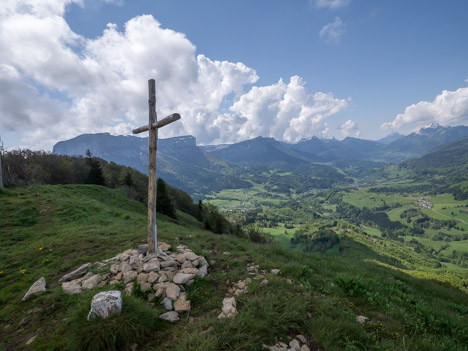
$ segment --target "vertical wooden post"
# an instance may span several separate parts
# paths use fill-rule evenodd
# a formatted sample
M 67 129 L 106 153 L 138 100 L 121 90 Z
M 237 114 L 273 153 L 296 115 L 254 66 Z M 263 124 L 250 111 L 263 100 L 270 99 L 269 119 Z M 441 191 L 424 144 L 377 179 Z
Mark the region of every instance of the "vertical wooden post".
M 157 252 L 157 234 L 156 211 L 157 185 L 156 182 L 156 160 L 157 148 L 158 128 L 152 128 L 152 124 L 157 121 L 156 108 L 155 81 L 153 78 L 148 81 L 149 97 L 149 126 L 148 124 L 149 132 L 149 159 L 148 172 L 149 176 L 148 183 L 148 236 L 147 240 L 148 246 L 150 252 Z

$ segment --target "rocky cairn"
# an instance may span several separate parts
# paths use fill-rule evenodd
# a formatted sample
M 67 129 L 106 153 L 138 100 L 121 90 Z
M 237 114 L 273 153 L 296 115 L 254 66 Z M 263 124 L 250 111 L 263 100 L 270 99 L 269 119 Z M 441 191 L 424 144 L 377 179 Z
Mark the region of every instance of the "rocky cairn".
M 141 245 L 136 249 L 129 249 L 112 258 L 99 262 L 85 264 L 60 279 L 63 291 L 70 294 L 77 294 L 96 287 L 103 287 L 108 284 L 112 286 L 121 283 L 125 284 L 125 294 L 132 295 L 135 279 L 142 291 L 147 293 L 149 303 L 156 298 L 162 299 L 161 303 L 169 312 L 160 316 L 161 319 L 171 322 L 179 321 L 179 312 L 189 312 L 191 308 L 184 286 L 192 284 L 197 276 L 203 278 L 208 274 L 208 263 L 204 257 L 196 254 L 186 246 L 178 245 L 175 252 L 170 251 L 171 246 L 163 242 L 159 242 L 157 253 L 149 253 L 147 245 Z M 93 273 L 88 270 L 92 267 L 96 268 L 99 273 Z

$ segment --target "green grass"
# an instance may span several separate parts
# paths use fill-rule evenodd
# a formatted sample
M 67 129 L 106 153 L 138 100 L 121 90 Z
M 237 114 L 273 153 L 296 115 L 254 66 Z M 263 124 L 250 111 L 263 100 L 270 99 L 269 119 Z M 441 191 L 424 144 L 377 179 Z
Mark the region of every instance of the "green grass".
M 114 317 L 105 319 L 95 318 L 88 321 L 89 306 L 92 298 L 91 294 L 85 294 L 86 298 L 82 297 L 83 303 L 71 309 L 68 335 L 70 342 L 69 348 L 72 350 L 83 351 L 92 351 L 126 349 L 130 348 L 135 342 L 135 340 L 145 339 L 157 332 L 161 328 L 162 322 L 152 308 L 142 300 L 132 296 L 129 297 L 124 294 L 122 297 L 122 310 L 120 314 Z M 161 309 L 159 313 L 165 313 Z
M 365 236 L 349 231 L 340 242 L 345 254 L 331 257 L 314 253 L 310 254 L 284 248 L 277 244 L 258 245 L 233 236 L 217 235 L 201 229 L 202 224 L 189 216 L 180 214 L 177 223 L 163 216 L 159 216 L 158 231 L 160 238 L 173 246 L 182 243 L 216 263 L 210 266 L 209 275 L 186 289 L 193 309 L 174 326 L 156 319 L 161 310 L 159 305 L 152 307 L 134 297 L 123 301 L 135 313 L 122 315 L 132 318 L 125 321 L 109 320 L 94 331 L 83 318 L 91 297 L 99 288 L 79 296 L 63 294 L 57 281 L 59 277 L 82 263 L 103 260 L 146 241 L 146 210 L 144 205 L 126 199 L 120 192 L 96 186 L 41 186 L 27 189 L 6 190 L 0 194 L 0 224 L 2 240 L 0 290 L 0 349 L 60 350 L 73 348 L 82 349 L 75 335 L 81 335 L 82 342 L 94 340 L 112 345 L 115 340 L 123 340 L 118 349 L 125 349 L 124 345 L 138 344 L 138 349 L 163 351 L 176 350 L 261 350 L 263 343 L 271 345 L 281 340 L 288 341 L 298 333 L 305 335 L 319 350 L 464 350 L 468 344 L 468 294 L 450 286 L 450 278 L 444 283 L 435 280 L 435 274 L 414 270 L 400 267 L 391 259 L 398 256 L 397 245 L 387 240 L 373 246 Z M 245 266 L 252 261 L 268 272 L 273 268 L 281 269 L 278 276 L 267 274 L 268 284 L 262 286 L 257 279 L 250 284 L 248 293 L 237 298 L 238 314 L 234 320 L 218 320 L 223 299 L 234 282 L 249 276 Z M 19 301 L 31 284 L 44 275 L 48 286 L 48 293 L 24 302 Z M 358 314 L 370 317 L 370 323 L 361 325 L 355 321 Z M 36 333 L 38 338 L 28 347 L 24 343 Z M 407 257 L 418 261 L 418 256 L 407 253 Z M 19 269 L 27 269 L 23 276 Z

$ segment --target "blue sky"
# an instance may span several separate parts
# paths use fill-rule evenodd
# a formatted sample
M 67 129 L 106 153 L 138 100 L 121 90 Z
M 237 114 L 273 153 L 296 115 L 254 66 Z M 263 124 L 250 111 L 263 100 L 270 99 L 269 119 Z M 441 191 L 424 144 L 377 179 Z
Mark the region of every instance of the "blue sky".
M 161 131 L 162 137 L 193 133 L 201 143 L 234 142 L 262 135 L 292 142 L 315 135 L 342 138 L 349 135 L 375 140 L 393 131 L 407 133 L 433 122 L 445 125 L 468 124 L 468 48 L 466 41 L 468 30 L 468 1 L 297 0 L 233 1 L 132 0 L 113 1 L 43 0 L 6 0 L 0 6 L 0 22 L 4 33 L 14 33 L 21 24 L 21 35 L 5 35 L 0 42 L 7 52 L 0 55 L 0 78 L 5 78 L 0 88 L 9 93 L 0 98 L 0 108 L 5 112 L 0 121 L 0 134 L 7 147 L 23 146 L 49 149 L 56 141 L 83 133 L 105 132 L 128 134 L 132 128 L 146 122 L 146 80 L 157 73 L 160 118 L 176 110 L 182 114 L 183 122 Z M 22 109 L 13 105 L 22 101 L 21 97 L 29 100 Z M 47 47 L 52 56 L 48 58 L 43 49 Z M 106 84 L 114 86 L 115 91 L 106 88 Z

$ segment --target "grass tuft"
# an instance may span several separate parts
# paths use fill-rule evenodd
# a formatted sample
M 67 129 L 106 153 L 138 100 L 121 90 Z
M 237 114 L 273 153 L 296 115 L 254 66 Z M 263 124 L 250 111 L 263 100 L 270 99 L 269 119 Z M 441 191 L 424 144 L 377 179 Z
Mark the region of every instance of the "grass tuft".
M 109 350 L 125 350 L 131 345 L 139 342 L 150 334 L 157 330 L 159 321 L 157 315 L 146 303 L 139 299 L 134 297 L 123 296 L 122 310 L 119 315 L 110 317 L 105 319 L 97 318 L 88 321 L 87 318 L 90 308 L 91 298 L 87 298 L 87 303 L 80 304 L 79 306 L 70 312 L 70 350 L 86 350 L 90 351 Z

